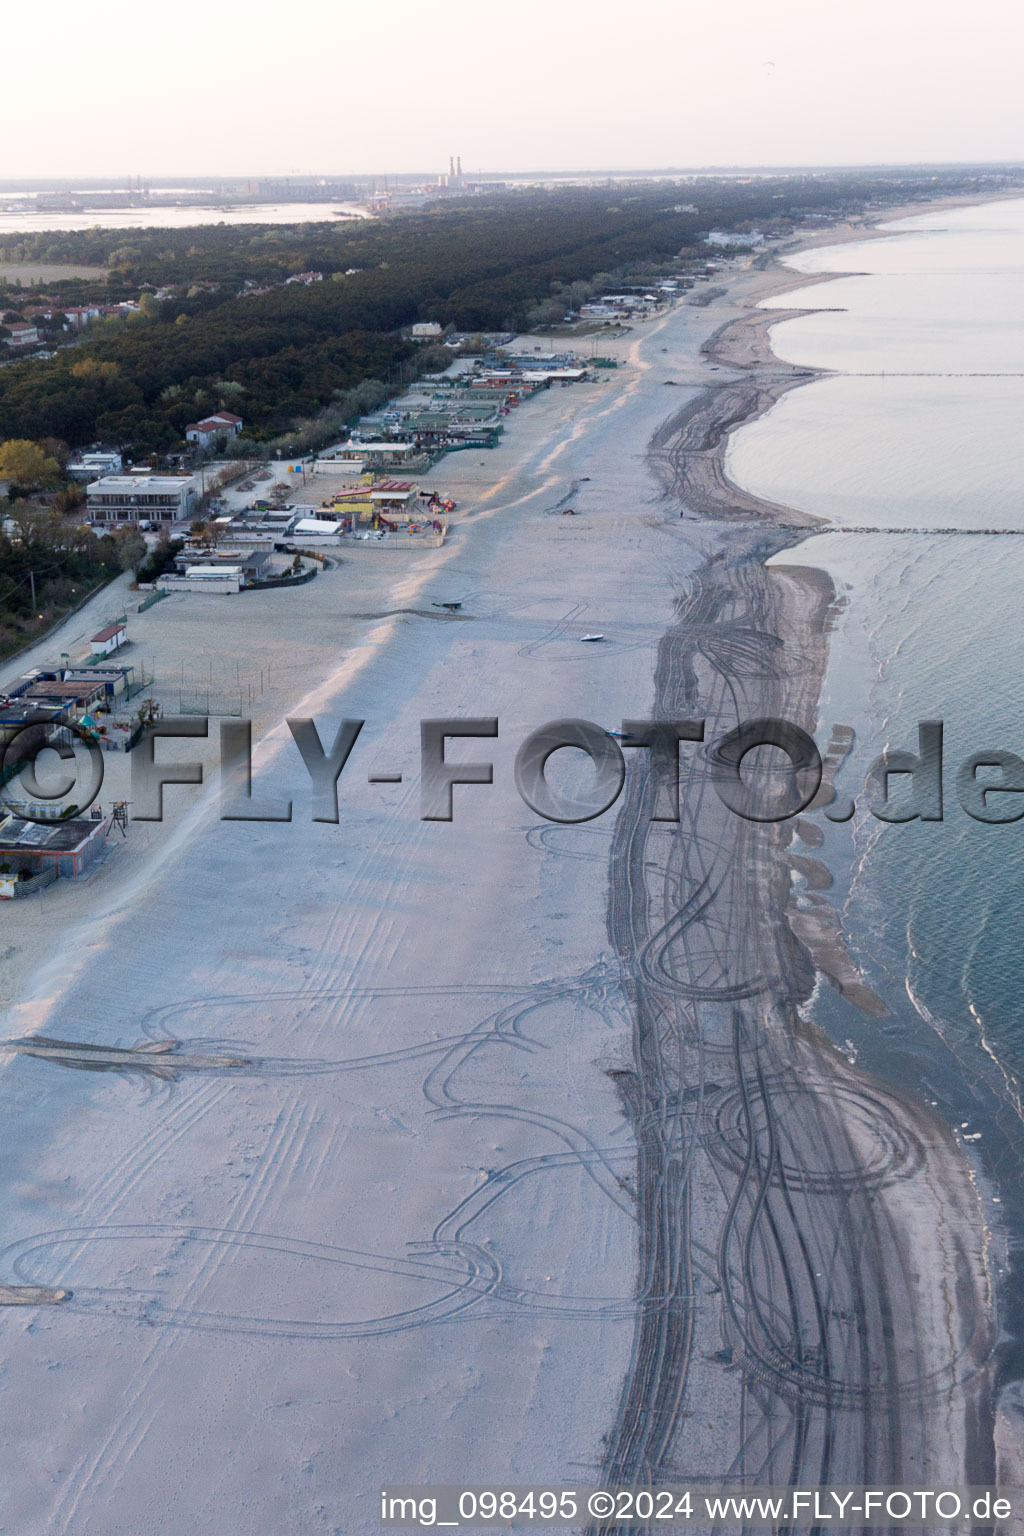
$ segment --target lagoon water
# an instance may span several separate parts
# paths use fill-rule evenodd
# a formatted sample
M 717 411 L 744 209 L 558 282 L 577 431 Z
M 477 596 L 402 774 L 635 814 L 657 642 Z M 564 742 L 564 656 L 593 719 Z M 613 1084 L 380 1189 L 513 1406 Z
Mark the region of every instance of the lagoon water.
M 859 804 L 852 823 L 832 825 L 816 814 L 826 838 L 820 856 L 835 876 L 831 893 L 851 952 L 890 1012 L 881 1022 L 864 1019 L 826 987 L 812 1003 L 816 1022 L 864 1065 L 922 1095 L 953 1125 L 978 1167 L 984 1201 L 1007 1241 L 1008 1259 L 997 1244 L 995 1266 L 1002 1275 L 1007 1377 L 1024 1375 L 1024 1278 L 1019 1260 L 1024 1231 L 1024 820 L 982 826 L 958 804 L 955 770 L 968 753 L 998 747 L 1024 755 L 1024 536 L 979 537 L 933 529 L 1024 529 L 1024 200 L 917 216 L 892 227 L 892 237 L 802 253 L 792 261 L 800 271 L 858 273 L 775 299 L 775 307 L 815 306 L 829 311 L 782 322 L 772 332 L 776 353 L 792 362 L 834 372 L 793 392 L 733 438 L 727 467 L 734 481 L 768 498 L 818 514 L 834 525 L 890 531 L 816 534 L 774 561 L 825 568 L 840 598 L 819 717 L 821 743 L 834 722 L 854 726 L 857 742 L 837 781 Z M 871 816 L 863 805 L 866 769 L 884 747 L 916 750 L 920 720 L 944 721 L 944 820 L 887 825 Z M 1024 793 L 990 797 L 1008 813 L 1024 818 Z
M 174 229 L 214 225 L 289 224 L 308 222 L 331 222 L 366 217 L 366 210 L 350 203 L 304 203 L 222 206 L 218 204 L 121 208 L 95 208 L 80 212 L 37 210 L 30 205 L 0 213 L 0 242 L 27 233 L 79 231 L 97 228 L 106 229 L 161 228 Z

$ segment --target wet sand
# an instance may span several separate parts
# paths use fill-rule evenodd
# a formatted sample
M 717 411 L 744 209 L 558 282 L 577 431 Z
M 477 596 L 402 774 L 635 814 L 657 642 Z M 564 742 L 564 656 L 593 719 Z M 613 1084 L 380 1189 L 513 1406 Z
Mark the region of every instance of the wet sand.
M 998 1470 L 992 1387 L 997 1330 L 988 1256 L 991 1240 L 973 1170 L 949 1128 L 919 1102 L 861 1073 L 808 1023 L 800 1010 L 819 976 L 872 1016 L 885 1012 L 848 957 L 820 864 L 793 850 L 794 835 L 809 848 L 821 841 L 813 815 L 829 798 L 821 795 L 795 826 L 743 823 L 688 781 L 685 836 L 670 841 L 642 823 L 639 792 L 618 826 L 610 919 L 620 953 L 644 958 L 635 981 L 637 1068 L 627 1095 L 653 1170 L 641 1252 L 669 1291 L 672 1271 L 685 1273 L 689 1292 L 721 1294 L 721 1302 L 640 1327 L 605 1473 L 629 1481 L 679 1464 L 687 1402 L 715 1405 L 685 1423 L 686 1473 L 758 1483 L 856 1481 L 861 1474 L 891 1483 L 955 1474 L 965 1481 L 992 1483 Z M 658 714 L 707 717 L 720 730 L 744 717 L 775 716 L 815 731 L 834 593 L 825 572 L 764 563 L 818 520 L 760 500 L 730 482 L 724 468 L 728 434 L 817 374 L 782 363 L 770 350 L 770 328 L 803 308 L 759 314 L 751 307 L 768 295 L 829 280 L 768 268 L 735 315 L 703 345 L 710 365 L 733 373 L 676 413 L 651 439 L 651 466 L 681 518 L 730 523 L 663 643 L 658 675 Z M 720 1433 L 731 1417 L 746 1428 L 731 1465 L 721 1464 Z M 1015 1470 L 1015 1427 L 1002 1415 L 998 1432 L 1000 1468 Z M 674 1178 L 666 1217 L 663 1184 Z M 797 899 L 790 870 L 804 879 Z

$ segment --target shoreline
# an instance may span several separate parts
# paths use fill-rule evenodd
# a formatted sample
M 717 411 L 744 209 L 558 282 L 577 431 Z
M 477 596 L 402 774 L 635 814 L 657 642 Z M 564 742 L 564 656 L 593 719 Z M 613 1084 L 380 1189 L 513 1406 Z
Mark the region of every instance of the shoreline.
M 722 1437 L 759 1445 L 751 1462 L 742 1448 L 729 1473 L 771 1482 L 776 1458 L 789 1455 L 775 1422 L 783 1408 L 801 1415 L 800 1457 L 779 1480 L 956 1478 L 991 1486 L 1021 1466 L 1020 1436 L 1010 1406 L 996 1403 L 997 1328 L 992 1245 L 973 1168 L 949 1125 L 919 1100 L 854 1065 L 803 1011 L 821 977 L 869 1017 L 887 1013 L 847 953 L 836 912 L 821 892 L 830 881 L 826 868 L 792 848 L 820 844 L 822 834 L 806 814 L 793 823 L 757 824 L 731 819 L 701 791 L 691 762 L 679 790 L 686 835 L 667 843 L 644 819 L 644 791 L 635 789 L 616 823 L 609 897 L 609 934 L 625 970 L 634 1022 L 634 1066 L 615 1078 L 638 1142 L 639 1291 L 665 1298 L 653 1318 L 641 1307 L 615 1425 L 608 1437 L 601 1477 L 622 1482 L 655 1480 L 679 1463 L 685 1402 L 699 1398 L 710 1413 L 711 1440 L 687 1424 L 687 1477 L 720 1476 Z M 686 527 L 733 525 L 727 542 L 717 537 L 659 650 L 655 715 L 708 718 L 710 738 L 744 718 L 775 716 L 815 730 L 837 593 L 826 570 L 766 563 L 828 522 L 748 494 L 724 473 L 729 434 L 823 371 L 784 364 L 768 345 L 771 326 L 805 309 L 756 311 L 765 296 L 830 280 L 834 274 L 797 275 L 775 267 L 700 349 L 706 360 L 742 375 L 704 390 L 652 434 L 647 463 Z M 828 780 L 848 749 L 847 728 L 835 727 L 814 812 L 832 798 Z M 710 1282 L 723 1301 L 692 1314 L 690 1296 Z M 669 1107 L 695 1098 L 696 1121 Z M 699 1255 L 720 1255 L 709 1269 Z
M 934 1352 L 931 1375 L 948 1370 L 949 1325 L 955 1315 L 962 1330 L 965 1376 L 954 1385 L 952 1372 L 948 1399 L 931 1415 L 922 1401 L 917 1409 L 929 1423 L 927 1448 L 946 1441 L 938 1465 L 958 1465 L 967 1480 L 1016 1479 L 1023 1459 L 1019 1404 L 995 1399 L 997 1314 L 989 1251 L 994 1239 L 982 1211 L 974 1168 L 950 1126 L 918 1099 L 856 1069 L 822 1030 L 800 1011 L 809 991 L 789 1008 L 785 1030 L 803 1081 L 826 1094 L 831 1082 L 838 1119 L 845 1124 L 849 1144 L 869 1159 L 872 1143 L 845 1104 L 855 1084 L 885 1106 L 904 1134 L 916 1139 L 925 1170 L 924 1179 L 897 1180 L 875 1193 L 892 1235 L 892 1254 L 931 1252 L 934 1275 L 947 1273 L 931 1291 L 918 1283 L 914 1327 L 921 1327 L 915 1348 Z M 775 255 L 759 291 L 741 300 L 744 313 L 724 323 L 701 348 L 710 361 L 744 375 L 694 403 L 678 435 L 688 472 L 677 479 L 694 490 L 697 510 L 714 522 L 727 517 L 768 526 L 784 519 L 787 535 L 794 525 L 827 532 L 829 521 L 750 494 L 729 479 L 725 467 L 730 433 L 767 412 L 787 391 L 829 376 L 832 370 L 788 365 L 771 350 L 770 333 L 775 324 L 815 310 L 813 305 L 758 311 L 756 307 L 766 296 L 809 288 L 849 273 L 798 274 L 780 267 L 780 257 L 792 250 L 898 235 L 900 230 L 848 230 L 840 241 L 826 234 Z M 821 892 L 830 881 L 825 866 L 785 847 L 803 843 L 809 855 L 820 840 L 820 831 L 802 817 L 778 828 L 777 851 L 802 880 L 805 895 L 799 904 L 794 881 L 787 890 L 776 872 L 777 919 L 822 978 L 870 1017 L 888 1011 L 864 983 L 848 953 L 835 909 Z M 776 631 L 782 639 L 800 634 L 810 683 L 797 712 L 785 715 L 813 731 L 829 651 L 829 615 L 837 596 L 829 573 L 819 566 L 774 564 L 765 570 L 767 591 L 775 593 Z M 979 202 L 966 198 L 884 214 L 885 222 Z M 812 811 L 832 798 L 826 776 Z M 776 554 L 799 540 L 782 536 Z

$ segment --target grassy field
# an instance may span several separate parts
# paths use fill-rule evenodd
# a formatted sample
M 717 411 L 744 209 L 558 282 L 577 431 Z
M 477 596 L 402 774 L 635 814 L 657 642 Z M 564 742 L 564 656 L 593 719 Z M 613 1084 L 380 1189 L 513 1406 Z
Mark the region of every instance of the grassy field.
M 43 284 L 71 278 L 79 278 L 89 280 L 104 280 L 107 275 L 107 268 L 69 264 L 27 263 L 0 263 L 0 283 Z

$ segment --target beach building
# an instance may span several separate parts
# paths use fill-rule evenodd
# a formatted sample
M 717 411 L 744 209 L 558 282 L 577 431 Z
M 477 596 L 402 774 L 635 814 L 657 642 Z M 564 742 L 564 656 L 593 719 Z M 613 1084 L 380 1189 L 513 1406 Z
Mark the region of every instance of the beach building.
M 11 899 L 17 896 L 19 886 L 33 877 L 51 872 L 51 878 L 79 878 L 92 866 L 105 848 L 107 823 L 103 820 L 80 818 L 40 822 L 9 815 L 0 824 L 0 899 Z
M 533 352 L 505 353 L 505 360 L 510 367 L 522 370 L 544 370 L 577 367 L 579 359 L 575 352 L 543 352 L 539 348 Z
M 60 704 L 35 705 L 16 698 L 0 702 L 0 748 L 6 748 L 30 726 L 38 726 L 42 730 L 51 725 L 59 725 L 64 722 L 65 710 Z M 25 738 L 27 747 L 30 738 Z M 8 764 L 6 769 L 10 770 L 12 765 Z
M 416 485 L 411 482 L 394 480 L 383 480 L 373 484 L 368 492 L 372 509 L 377 512 L 383 512 L 389 515 L 406 514 L 415 507 L 418 494 Z
M 192 476 L 108 475 L 89 484 L 86 491 L 89 518 L 93 521 L 104 523 L 120 523 L 147 520 L 165 523 L 187 521 L 191 518 L 196 499 L 195 484 Z
M 322 475 L 339 476 L 363 475 L 367 468 L 362 460 L 347 457 L 329 458 L 315 461 L 312 467 L 314 473 Z
M 105 626 L 100 632 L 93 636 L 90 642 L 91 651 L 94 656 L 108 656 L 127 643 L 127 626 L 125 621 L 121 620 Z
M 173 560 L 178 576 L 184 576 L 200 567 L 215 571 L 238 570 L 241 574 L 243 585 L 258 580 L 267 574 L 267 568 L 272 556 L 272 548 L 254 546 L 247 549 L 232 548 L 225 550 L 188 546 Z
M 54 674 L 70 682 L 91 682 L 102 685 L 107 703 L 117 698 L 129 696 L 144 684 L 135 685 L 135 666 L 115 663 L 103 665 L 88 664 L 80 668 L 68 667 Z
M 325 515 L 301 519 L 295 526 L 292 537 L 297 547 L 309 547 L 316 548 L 322 545 L 337 545 L 340 541 L 341 536 L 346 530 L 345 522 L 330 518 Z
M 354 528 L 358 520 L 371 520 L 374 509 L 369 487 L 363 487 L 344 489 L 334 494 L 320 509 L 309 509 L 306 521 L 314 520 L 331 521 L 340 518 L 347 526 Z
M 209 595 L 234 595 L 241 591 L 243 583 L 243 571 L 240 565 L 213 566 L 200 564 L 187 566 L 180 574 L 160 576 L 156 584 L 158 590 L 203 593 Z
M 579 312 L 582 319 L 591 319 L 612 320 L 629 318 L 632 311 L 620 305 L 612 305 L 599 302 L 582 304 Z
M 469 391 L 455 398 L 445 408 L 450 420 L 455 424 L 470 424 L 476 427 L 499 424 L 501 417 L 501 402 L 496 400 L 486 391 L 482 391 L 475 397 Z
M 295 509 L 252 508 L 245 510 L 226 520 L 218 520 L 219 531 L 218 536 L 223 543 L 234 545 L 240 543 L 250 548 L 264 548 L 271 549 L 289 538 L 299 518 Z
M 504 428 L 497 419 L 482 423 L 459 422 L 446 412 L 432 411 L 409 416 L 407 427 L 415 433 L 417 444 L 429 449 L 438 447 L 452 449 L 468 446 L 493 447 Z
M 340 519 L 353 530 L 359 521 L 377 523 L 381 517 L 388 521 L 408 521 L 416 511 L 418 492 L 413 481 L 375 480 L 366 486 L 344 489 L 337 492 L 320 508 L 309 508 L 309 521 Z
M 57 711 L 57 719 L 60 723 L 75 724 L 88 712 L 101 706 L 105 702 L 106 691 L 103 681 L 80 674 L 69 676 L 62 674 L 43 675 L 32 682 L 19 698 L 31 711 L 40 706 Z
M 520 396 L 532 393 L 537 386 L 524 381 L 522 373 L 517 370 L 501 369 L 487 372 L 481 372 L 473 376 L 472 386 L 474 390 L 487 391 L 503 391 L 507 393 L 514 393 Z
M 411 455 L 415 455 L 418 451 L 416 444 L 409 442 L 391 442 L 375 441 L 361 442 L 353 441 L 345 445 L 345 455 L 347 460 L 356 460 L 367 469 L 383 469 L 400 463 Z M 316 461 L 313 468 L 318 470 L 320 465 L 330 466 L 327 472 L 337 472 L 337 464 L 330 465 L 330 461 Z
M 564 383 L 569 384 L 583 382 L 588 377 L 586 368 L 576 367 L 554 367 L 543 371 L 524 370 L 522 376 L 524 382 L 537 383 Z

